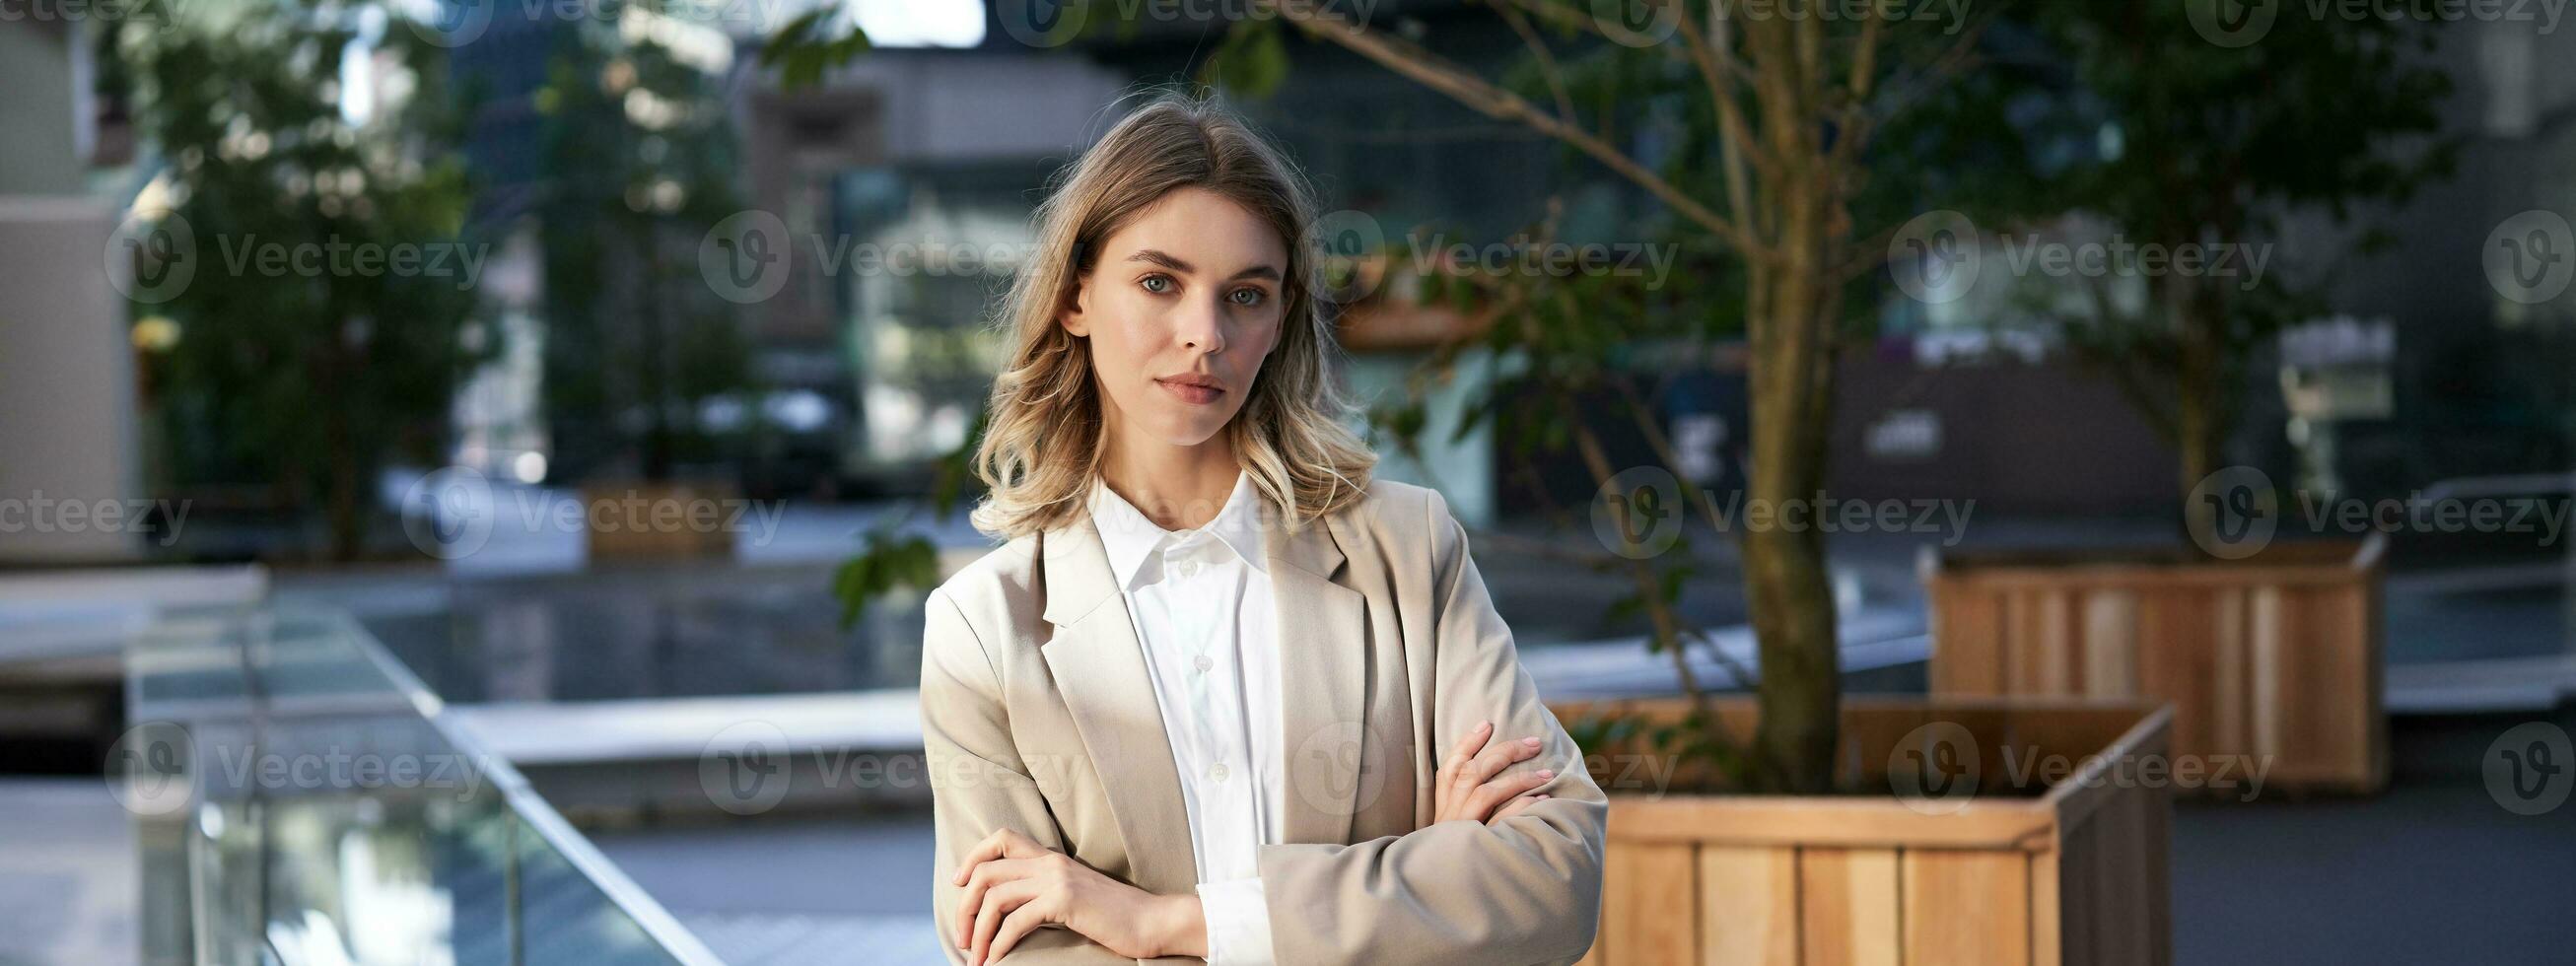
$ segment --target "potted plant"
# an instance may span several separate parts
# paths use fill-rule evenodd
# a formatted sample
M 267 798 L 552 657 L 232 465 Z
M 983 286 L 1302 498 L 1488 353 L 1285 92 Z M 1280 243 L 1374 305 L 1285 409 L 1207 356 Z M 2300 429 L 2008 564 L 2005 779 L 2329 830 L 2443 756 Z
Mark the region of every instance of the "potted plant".
M 2221 464 L 2250 382 L 2250 367 L 2285 329 L 2324 314 L 2314 290 L 2238 251 L 2268 252 L 2292 212 L 2403 202 L 2419 184 L 2449 172 L 2457 141 L 2440 133 L 2447 77 L 2411 55 L 2434 39 L 2427 25 L 2399 20 L 2210 20 L 2204 3 L 2151 6 L 2048 5 L 2029 23 L 2075 72 L 2037 127 L 2116 143 L 2031 180 L 2030 194 L 2045 211 L 2078 214 L 2031 232 L 2022 246 L 2073 226 L 2175 256 L 2093 277 L 2020 278 L 2016 287 L 2045 305 L 2043 326 L 2079 363 L 2110 378 L 2177 455 L 2180 538 L 2169 546 L 2078 550 L 2001 548 L 1927 556 L 1922 570 L 1933 615 L 1932 691 L 1941 695 L 2147 696 L 2176 702 L 2177 753 L 2264 763 L 2281 787 L 2374 791 L 2387 781 L 2385 721 L 2380 708 L 2380 543 L 2355 539 L 2294 542 L 2284 523 L 2302 519 L 2259 469 Z M 2337 96 L 2293 107 L 2230 94 L 2244 84 L 2331 87 Z M 2369 249 L 2384 239 L 2365 229 L 2356 247 Z M 2183 252 L 2209 254 L 2185 271 Z M 2332 131 L 2331 144 L 2301 133 Z

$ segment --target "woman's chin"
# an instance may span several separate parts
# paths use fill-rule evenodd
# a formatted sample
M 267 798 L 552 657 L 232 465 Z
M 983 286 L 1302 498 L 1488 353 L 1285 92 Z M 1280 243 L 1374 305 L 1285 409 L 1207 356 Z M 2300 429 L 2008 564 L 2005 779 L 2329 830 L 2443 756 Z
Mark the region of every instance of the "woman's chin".
M 1225 425 L 1225 420 L 1212 418 L 1205 414 L 1188 414 L 1173 417 L 1166 422 L 1166 429 L 1158 434 L 1166 444 L 1178 448 L 1194 448 L 1217 438 Z

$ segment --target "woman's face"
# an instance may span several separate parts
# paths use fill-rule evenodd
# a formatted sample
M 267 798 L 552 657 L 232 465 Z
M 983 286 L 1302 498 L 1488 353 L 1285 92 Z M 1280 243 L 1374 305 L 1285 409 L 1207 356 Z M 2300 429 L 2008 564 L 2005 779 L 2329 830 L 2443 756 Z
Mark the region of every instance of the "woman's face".
M 1088 339 L 1095 377 L 1105 391 L 1104 414 L 1114 438 L 1192 448 L 1217 435 L 1243 406 L 1264 358 L 1276 347 L 1282 331 L 1287 253 L 1284 239 L 1267 224 L 1227 197 L 1193 186 L 1172 191 L 1109 237 L 1061 322 L 1070 333 Z

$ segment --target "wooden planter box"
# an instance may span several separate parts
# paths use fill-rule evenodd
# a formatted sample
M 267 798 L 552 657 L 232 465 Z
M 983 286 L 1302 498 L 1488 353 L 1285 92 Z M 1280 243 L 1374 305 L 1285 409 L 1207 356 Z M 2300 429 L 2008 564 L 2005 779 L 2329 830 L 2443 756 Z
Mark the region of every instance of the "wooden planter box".
M 2119 779 L 2127 767 L 2165 755 L 2171 708 L 2131 704 L 1853 697 L 1845 701 L 1841 744 L 1848 787 L 1890 791 L 1823 797 L 1667 794 L 1640 770 L 1634 748 L 1586 748 L 1587 764 L 1610 798 L 1599 940 L 1582 963 L 1609 966 L 1680 964 L 1978 964 L 1982 966 L 2166 965 L 2171 959 L 2168 851 L 2172 791 L 2153 782 Z M 2017 795 L 1969 796 L 1961 785 L 1947 798 L 1898 797 L 1889 769 L 1921 752 L 1942 754 L 1935 742 L 1949 743 L 1956 774 L 1977 775 L 1983 790 L 1994 791 L 2025 762 L 2062 762 L 2070 771 Z M 1551 705 L 1569 724 L 1598 709 L 1618 707 L 1676 720 L 1687 706 L 1677 699 Z M 1749 699 L 1719 701 L 1728 734 L 1749 736 L 1756 712 Z M 1673 787 L 1690 787 L 1691 773 L 1673 770 Z
M 734 487 L 725 484 L 625 481 L 587 484 L 582 487 L 589 555 L 592 560 L 721 557 L 733 554 L 735 536 L 732 528 L 740 498 Z
M 2023 552 L 1926 555 L 1923 572 L 1931 615 L 1930 688 L 1938 696 L 2028 695 L 2161 700 L 2175 704 L 2174 748 L 2177 755 L 2270 766 L 2263 788 L 2369 793 L 2387 781 L 2387 727 L 2382 705 L 2382 540 L 2361 542 L 2284 542 L 2241 561 L 2221 561 L 2186 552 Z

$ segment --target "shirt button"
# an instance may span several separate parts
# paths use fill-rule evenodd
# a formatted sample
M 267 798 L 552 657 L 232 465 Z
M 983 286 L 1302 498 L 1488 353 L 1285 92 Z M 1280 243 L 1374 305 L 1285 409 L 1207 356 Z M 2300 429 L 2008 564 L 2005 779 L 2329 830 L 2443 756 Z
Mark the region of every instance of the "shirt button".
M 1193 663 L 1196 670 L 1203 673 L 1209 671 L 1213 665 L 1213 659 L 1205 655 L 1200 655 L 1195 658 Z
M 1212 765 L 1209 771 L 1210 778 L 1214 781 L 1221 782 L 1225 781 L 1229 773 L 1228 767 L 1222 763 Z
M 1185 579 L 1195 578 L 1202 568 L 1202 564 L 1195 560 L 1185 560 L 1179 566 L 1179 575 Z

